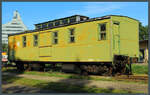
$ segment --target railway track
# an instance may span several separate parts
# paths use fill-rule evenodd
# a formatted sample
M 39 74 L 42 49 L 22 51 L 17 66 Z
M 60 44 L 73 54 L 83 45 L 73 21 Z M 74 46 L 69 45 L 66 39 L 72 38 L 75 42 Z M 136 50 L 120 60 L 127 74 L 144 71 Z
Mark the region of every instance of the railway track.
M 126 80 L 139 81 L 143 81 L 148 82 L 148 76 L 134 75 L 124 75 L 120 76 L 116 76 L 115 79 L 120 80 Z

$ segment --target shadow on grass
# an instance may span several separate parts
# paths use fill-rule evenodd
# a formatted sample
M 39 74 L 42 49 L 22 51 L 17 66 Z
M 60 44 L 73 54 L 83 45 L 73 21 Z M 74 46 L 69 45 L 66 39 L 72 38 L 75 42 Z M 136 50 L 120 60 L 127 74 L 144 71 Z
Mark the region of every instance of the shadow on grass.
M 111 87 L 106 89 L 102 88 L 98 88 L 95 86 L 89 86 L 87 85 L 91 83 L 90 78 L 90 76 L 83 76 L 75 74 L 73 74 L 70 76 L 64 79 L 61 79 L 57 81 L 52 81 L 38 80 L 30 79 L 19 77 L 17 76 L 22 74 L 25 72 L 19 72 L 15 69 L 8 69 L 8 70 L 1 72 L 3 73 L 2 80 L 2 84 L 5 85 L 11 84 L 7 87 L 2 89 L 2 92 L 5 93 L 132 93 L 128 91 L 125 91 L 117 90 Z M 10 73 L 5 75 L 5 73 L 9 73 L 7 72 L 12 72 Z M 17 85 L 15 85 L 13 84 L 17 83 Z M 44 76 L 40 76 L 43 77 L 44 79 Z M 13 85 L 11 85 L 12 83 Z
M 28 87 L 24 85 L 20 84 L 21 85 L 16 84 L 15 82 L 23 78 L 17 76 L 20 75 L 24 73 L 24 71 L 19 71 L 15 68 L 17 67 L 7 67 L 9 68 L 4 67 L 2 71 L 2 93 L 27 93 L 25 92 L 30 93 L 31 91 L 31 93 L 37 90 L 34 88 Z
M 72 79 L 72 77 L 76 77 L 77 76 L 72 76 L 71 78 L 60 80 L 56 82 L 48 82 L 44 83 L 40 84 L 42 83 L 37 83 L 37 84 L 33 86 L 37 87 L 41 87 L 41 89 L 44 89 L 56 91 L 56 93 L 132 93 L 131 91 L 119 90 L 112 88 L 114 87 L 103 88 L 99 88 L 95 86 L 91 85 L 89 86 L 88 84 L 92 83 L 91 82 L 90 80 L 82 79 Z M 82 75 L 81 77 L 83 77 Z

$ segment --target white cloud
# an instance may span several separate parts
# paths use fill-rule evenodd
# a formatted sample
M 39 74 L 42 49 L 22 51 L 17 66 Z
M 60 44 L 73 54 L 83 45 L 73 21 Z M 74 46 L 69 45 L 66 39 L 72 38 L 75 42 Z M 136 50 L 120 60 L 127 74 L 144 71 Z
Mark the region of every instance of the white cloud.
M 91 15 L 102 14 L 106 12 L 110 12 L 110 11 L 122 8 L 124 6 L 123 2 L 122 4 L 120 3 L 116 3 L 104 2 L 106 3 L 100 2 L 96 2 L 92 3 L 94 2 L 88 2 L 90 3 L 85 3 L 81 8 L 80 10 L 74 9 L 68 12 L 68 13 L 72 15 L 73 14 L 78 14 L 87 15 Z

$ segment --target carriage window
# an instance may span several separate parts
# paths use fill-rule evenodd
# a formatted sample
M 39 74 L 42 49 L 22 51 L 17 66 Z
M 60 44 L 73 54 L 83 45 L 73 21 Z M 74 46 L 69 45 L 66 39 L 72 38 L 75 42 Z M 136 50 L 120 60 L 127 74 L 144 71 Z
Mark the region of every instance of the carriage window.
M 68 24 L 68 19 L 65 19 L 63 20 L 62 21 L 63 24 Z
M 26 36 L 23 36 L 22 39 L 23 47 L 26 47 Z
M 53 44 L 58 44 L 58 32 L 53 32 Z
M 36 29 L 40 29 L 41 27 L 41 25 L 37 25 L 36 28 Z
M 99 24 L 99 40 L 106 40 L 106 24 Z
M 32 36 L 34 37 L 33 40 L 34 41 L 33 44 L 34 46 L 38 46 L 38 35 L 37 34 Z
M 69 31 L 70 35 L 69 33 L 70 39 L 69 38 L 70 43 L 76 42 L 75 41 L 75 29 L 69 29 Z
M 53 23 L 52 22 L 48 24 L 48 27 L 52 28 L 53 27 Z
M 43 28 L 47 28 L 47 24 L 43 24 L 42 27 Z
M 74 17 L 72 18 L 70 18 L 70 23 L 72 23 L 76 22 L 76 18 Z
M 60 25 L 60 21 L 56 21 L 55 24 L 55 26 L 59 26 Z

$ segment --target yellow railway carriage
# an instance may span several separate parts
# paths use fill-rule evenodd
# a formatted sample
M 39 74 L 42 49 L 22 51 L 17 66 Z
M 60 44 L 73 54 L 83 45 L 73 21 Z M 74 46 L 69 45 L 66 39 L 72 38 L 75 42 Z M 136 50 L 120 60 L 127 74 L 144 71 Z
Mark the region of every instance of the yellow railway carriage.
M 116 68 L 121 68 L 120 64 L 124 69 L 127 63 L 127 58 L 137 58 L 139 54 L 139 21 L 129 17 L 125 16 L 111 15 L 95 18 L 89 18 L 85 16 L 75 15 L 73 16 L 64 18 L 37 24 L 35 24 L 35 30 L 27 31 L 21 33 L 13 34 L 9 35 L 9 60 L 18 63 L 16 64 L 37 63 L 43 64 L 48 63 L 52 63 L 52 64 L 60 62 L 63 63 L 63 69 L 70 70 L 74 70 L 74 68 L 78 67 L 84 71 L 89 72 L 107 72 L 106 70 L 100 71 L 105 67 L 109 67 L 108 72 L 112 72 L 112 69 Z M 123 69 L 119 72 L 123 72 L 126 70 Z M 21 68 L 23 65 L 19 65 L 19 68 Z M 113 72 L 116 72 L 117 69 L 115 69 Z

